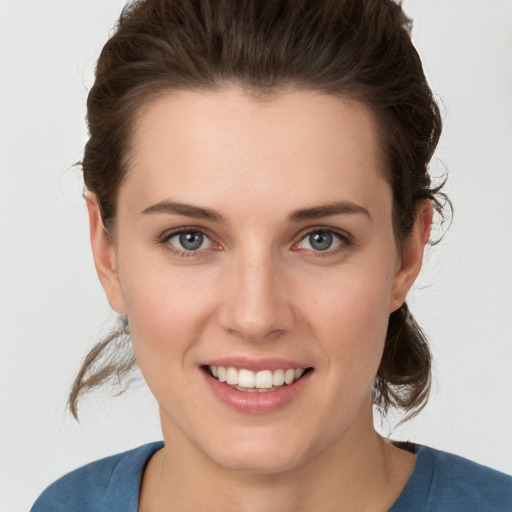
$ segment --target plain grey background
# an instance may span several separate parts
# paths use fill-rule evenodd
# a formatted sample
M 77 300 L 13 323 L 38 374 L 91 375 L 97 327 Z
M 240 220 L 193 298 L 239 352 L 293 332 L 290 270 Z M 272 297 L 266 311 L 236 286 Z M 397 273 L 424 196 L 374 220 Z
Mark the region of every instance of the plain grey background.
M 43 488 L 64 473 L 88 461 L 161 438 L 155 402 L 142 384 L 122 397 L 112 398 L 106 389 L 83 402 L 80 425 L 64 410 L 71 382 L 87 349 L 107 330 L 113 318 L 96 277 L 90 253 L 80 171 L 72 165 L 79 160 L 86 137 L 85 102 L 95 60 L 125 1 L 121 0 L 0 0 L 0 512 L 26 511 Z M 449 171 L 448 191 L 455 205 L 455 219 L 443 243 L 428 250 L 423 274 L 409 298 L 410 305 L 430 337 L 435 359 L 433 397 L 422 415 L 393 432 L 396 439 L 409 439 L 459 454 L 507 472 L 512 472 L 512 264 L 512 2 L 508 0 L 405 0 L 404 7 L 415 20 L 413 39 L 422 57 L 428 78 L 440 101 L 445 121 L 445 131 L 433 164 L 434 175 Z M 387 423 L 380 427 L 386 434 L 392 427 Z

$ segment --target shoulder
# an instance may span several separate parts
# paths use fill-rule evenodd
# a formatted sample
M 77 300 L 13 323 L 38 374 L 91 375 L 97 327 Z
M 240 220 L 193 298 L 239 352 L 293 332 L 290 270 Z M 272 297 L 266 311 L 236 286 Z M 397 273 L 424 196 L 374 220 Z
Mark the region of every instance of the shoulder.
M 468 512 L 512 512 L 512 477 L 459 456 L 424 446 L 418 446 L 416 450 L 417 458 L 413 472 L 402 494 L 393 508 L 393 512 L 412 510 L 443 512 L 463 511 Z
M 474 508 L 470 510 L 501 511 L 512 511 L 512 477 L 503 473 L 453 454 L 428 448 L 423 448 L 431 452 L 434 463 L 434 476 L 433 487 L 444 501 L 455 506 L 461 503 L 461 500 L 466 500 L 469 506 Z
M 163 446 L 163 442 L 157 442 L 144 445 L 132 450 L 101 459 L 81 467 L 65 475 L 48 487 L 40 496 L 32 507 L 31 512 L 69 512 L 74 511 L 89 512 L 114 511 L 136 512 L 141 477 L 144 466 L 151 456 Z

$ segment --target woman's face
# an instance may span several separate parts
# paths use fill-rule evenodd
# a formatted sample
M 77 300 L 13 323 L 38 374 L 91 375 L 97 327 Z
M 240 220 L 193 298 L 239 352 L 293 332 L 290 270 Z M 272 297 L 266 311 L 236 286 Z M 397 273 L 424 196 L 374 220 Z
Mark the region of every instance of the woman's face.
M 135 129 L 128 175 L 120 188 L 113 246 L 100 233 L 95 199 L 89 200 L 93 245 L 99 273 L 113 309 L 128 316 L 135 351 L 142 372 L 159 404 L 165 442 L 188 456 L 205 457 L 227 468 L 268 472 L 292 468 L 326 452 L 360 440 L 372 430 L 371 387 L 381 359 L 389 314 L 401 305 L 422 261 L 409 255 L 405 260 L 398 257 L 392 226 L 392 190 L 387 180 L 371 113 L 359 103 L 312 92 L 285 92 L 265 101 L 250 99 L 235 88 L 214 92 L 174 92 L 153 102 L 141 114 Z

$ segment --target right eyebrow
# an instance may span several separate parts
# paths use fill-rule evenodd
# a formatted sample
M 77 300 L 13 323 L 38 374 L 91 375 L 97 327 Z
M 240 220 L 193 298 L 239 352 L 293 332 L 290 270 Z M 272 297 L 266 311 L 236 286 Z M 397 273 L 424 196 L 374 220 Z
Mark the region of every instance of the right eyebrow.
M 141 214 L 149 214 L 160 213 L 175 214 L 194 218 L 207 220 L 215 222 L 220 222 L 224 223 L 225 221 L 224 217 L 217 212 L 213 210 L 182 203 L 164 200 L 149 207 L 143 210 Z

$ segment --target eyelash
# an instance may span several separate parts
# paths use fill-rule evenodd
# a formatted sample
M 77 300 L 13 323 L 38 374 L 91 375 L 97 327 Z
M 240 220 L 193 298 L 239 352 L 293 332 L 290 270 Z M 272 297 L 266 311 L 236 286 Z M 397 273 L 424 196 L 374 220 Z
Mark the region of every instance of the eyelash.
M 299 252 L 305 251 L 309 252 L 312 257 L 327 257 L 336 255 L 344 251 L 353 244 L 352 237 L 346 233 L 330 228 L 319 226 L 317 227 L 309 228 L 301 233 L 297 242 L 292 245 L 292 251 Z M 215 247 L 213 250 L 218 251 L 222 250 L 221 246 L 214 241 L 204 229 L 194 226 L 186 226 L 164 234 L 158 242 L 174 255 L 181 257 L 199 257 L 203 256 L 205 252 L 212 250 L 212 248 L 197 250 L 191 250 L 179 249 L 168 242 L 173 238 L 184 233 L 198 233 L 210 240 L 211 244 Z M 296 248 L 295 247 L 311 235 L 320 232 L 332 235 L 340 241 L 339 245 L 332 249 L 323 250 L 325 251 Z

